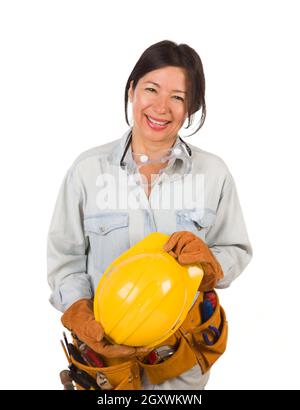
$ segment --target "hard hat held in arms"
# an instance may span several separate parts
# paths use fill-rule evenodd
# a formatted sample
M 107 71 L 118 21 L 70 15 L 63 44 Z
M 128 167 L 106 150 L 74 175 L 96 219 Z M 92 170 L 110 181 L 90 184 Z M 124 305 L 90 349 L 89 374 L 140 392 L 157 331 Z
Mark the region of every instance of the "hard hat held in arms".
M 94 300 L 94 312 L 96 320 L 101 324 L 108 339 L 113 343 L 134 346 L 142 346 L 153 347 L 165 340 L 175 332 L 183 322 L 191 306 L 204 274 L 202 268 L 198 265 L 180 265 L 173 257 L 163 250 L 163 246 L 170 236 L 155 231 L 126 251 L 111 263 L 102 276 L 97 287 Z

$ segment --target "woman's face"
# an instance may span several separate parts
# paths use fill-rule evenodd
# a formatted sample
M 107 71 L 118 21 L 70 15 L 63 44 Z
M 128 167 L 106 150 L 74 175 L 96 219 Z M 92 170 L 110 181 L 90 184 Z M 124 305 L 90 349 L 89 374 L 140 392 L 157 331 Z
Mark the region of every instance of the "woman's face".
M 129 100 L 132 104 L 133 118 L 133 136 L 149 141 L 172 142 L 177 135 L 179 130 L 182 126 L 186 117 L 186 82 L 184 69 L 177 67 L 170 66 L 152 71 L 140 78 L 134 91 L 131 82 L 129 92 Z

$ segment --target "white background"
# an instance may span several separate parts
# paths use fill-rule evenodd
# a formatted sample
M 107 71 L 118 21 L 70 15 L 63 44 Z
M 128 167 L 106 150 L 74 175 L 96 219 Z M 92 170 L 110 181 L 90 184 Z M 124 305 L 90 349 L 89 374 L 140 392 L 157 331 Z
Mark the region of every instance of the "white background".
M 61 389 L 58 372 L 67 366 L 59 341 L 61 334 L 60 314 L 48 302 L 50 290 L 46 281 L 46 238 L 58 190 L 66 171 L 82 151 L 118 138 L 126 131 L 123 102 L 126 81 L 139 56 L 149 45 L 164 39 L 187 44 L 197 50 L 203 62 L 206 79 L 207 118 L 204 127 L 188 141 L 223 158 L 234 176 L 254 252 L 254 258 L 241 276 L 229 288 L 218 292 L 229 319 L 230 331 L 227 351 L 213 368 L 207 389 L 300 389 L 299 366 L 299 217 L 299 106 L 300 92 L 299 23 L 298 2 L 290 0 L 278 1 L 203 1 L 199 0 L 137 1 L 9 1 L 0 1 L 0 48 L 1 224 L 1 323 L 1 356 L 0 389 Z

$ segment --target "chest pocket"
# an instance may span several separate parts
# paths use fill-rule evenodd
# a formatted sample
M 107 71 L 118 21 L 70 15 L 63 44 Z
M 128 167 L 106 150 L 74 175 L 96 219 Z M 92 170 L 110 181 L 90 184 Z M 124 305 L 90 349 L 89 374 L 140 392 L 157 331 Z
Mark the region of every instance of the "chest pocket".
M 205 241 L 206 232 L 207 233 L 210 227 L 214 225 L 216 217 L 216 212 L 209 208 L 205 208 L 203 209 L 189 209 L 185 210 L 185 209 L 176 211 L 176 223 L 177 231 L 189 231 L 195 234 Z
M 129 248 L 129 235 L 128 226 L 129 218 L 128 213 L 108 212 L 84 218 L 84 227 L 85 233 L 89 240 L 90 246 L 88 258 L 92 257 L 93 262 L 97 270 L 103 272 L 112 261 L 123 252 Z

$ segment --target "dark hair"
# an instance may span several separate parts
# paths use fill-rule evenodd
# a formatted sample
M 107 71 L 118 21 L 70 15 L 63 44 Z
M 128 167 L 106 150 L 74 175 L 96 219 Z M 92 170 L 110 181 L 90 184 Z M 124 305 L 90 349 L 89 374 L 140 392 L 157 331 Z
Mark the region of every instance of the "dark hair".
M 193 122 L 195 113 L 202 108 L 202 112 L 200 122 L 198 128 L 191 135 L 195 134 L 202 126 L 204 123 L 206 115 L 205 92 L 205 79 L 201 59 L 195 50 L 186 44 L 177 44 L 169 40 L 165 40 L 152 45 L 145 50 L 134 67 L 128 79 L 125 89 L 125 116 L 127 124 L 130 125 L 128 119 L 127 111 L 128 99 L 128 91 L 132 80 L 133 82 L 133 89 L 135 89 L 139 79 L 151 71 L 168 66 L 173 66 L 182 68 L 186 71 L 187 89 L 187 106 L 188 122 L 187 129 Z

